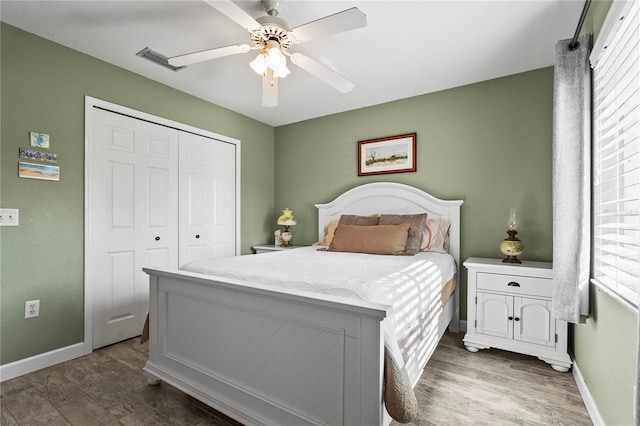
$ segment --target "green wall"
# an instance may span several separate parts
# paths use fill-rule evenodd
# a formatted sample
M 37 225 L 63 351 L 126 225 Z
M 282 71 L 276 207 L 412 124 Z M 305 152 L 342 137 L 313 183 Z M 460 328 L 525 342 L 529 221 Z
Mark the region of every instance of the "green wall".
M 4 364 L 83 341 L 84 303 L 83 261 L 84 225 L 84 95 L 91 96 L 228 136 L 241 140 L 241 157 L 242 253 L 249 253 L 251 245 L 269 239 L 273 230 L 265 220 L 274 210 L 274 128 L 269 126 L 33 35 L 3 23 L 1 28 L 1 159 L 0 207 L 20 209 L 20 227 L 0 227 L 0 253 L 0 362 Z M 58 154 L 61 176 L 60 182 L 53 182 L 18 178 L 18 147 L 27 147 L 30 130 L 51 135 L 51 151 Z M 40 298 L 40 317 L 24 320 L 24 302 Z
M 285 126 L 273 128 L 3 24 L 1 28 L 1 97 L 0 206 L 20 209 L 20 228 L 0 228 L 0 343 L 2 364 L 83 341 L 83 98 L 85 94 L 240 139 L 242 143 L 242 251 L 248 253 L 252 244 L 270 242 L 279 210 L 292 207 L 299 224 L 294 230 L 294 243 L 307 244 L 317 240 L 317 218 L 313 204 L 327 202 L 353 186 L 373 181 L 388 180 L 414 185 L 443 198 L 459 198 L 465 201 L 462 207 L 462 256 L 501 256 L 497 246 L 504 235 L 508 207 L 518 207 L 522 214 L 521 238 L 525 245 L 524 260 L 551 260 L 551 135 L 553 71 L 548 68 Z M 636 374 L 637 314 L 627 311 L 608 296 L 591 287 L 592 317 L 583 325 L 573 326 L 573 355 L 606 425 L 633 424 L 633 388 Z M 356 141 L 409 132 L 418 133 L 418 172 L 371 177 L 357 177 Z M 62 179 L 58 183 L 17 179 L 17 149 L 24 145 L 29 131 L 41 131 L 52 135 L 52 150 L 59 154 Z M 611 2 L 593 1 L 583 29 L 597 36 Z M 24 301 L 38 298 L 42 301 L 41 318 L 23 320 Z M 462 273 L 462 291 L 466 293 L 466 274 Z
M 520 234 L 525 246 L 522 259 L 550 261 L 552 257 L 551 190 L 551 141 L 553 70 L 549 68 L 434 93 L 276 128 L 276 210 L 288 207 L 294 210 L 298 223 L 294 230 L 294 243 L 307 244 L 317 240 L 317 215 L 313 204 L 328 202 L 346 189 L 368 182 L 386 180 L 414 185 L 443 198 L 459 198 L 465 200 L 462 209 L 462 259 L 472 256 L 501 257 L 497 244 L 504 236 L 507 209 L 512 206 L 520 208 L 522 222 Z M 638 316 L 591 286 L 591 318 L 583 325 L 571 326 L 573 354 L 596 406 L 607 425 L 634 425 L 634 392 L 638 339 Z M 357 177 L 356 141 L 416 131 L 418 139 L 417 172 L 369 177 Z M 592 2 L 582 30 L 597 36 L 612 2 L 596 0 Z M 461 318 L 466 318 L 466 275 L 463 271 Z
M 348 188 L 374 181 L 391 181 L 409 184 L 425 190 L 441 198 L 465 200 L 461 211 L 461 255 L 463 260 L 470 256 L 500 257 L 499 242 L 506 237 L 508 209 L 516 206 L 521 213 L 521 227 L 519 236 L 525 246 L 522 259 L 550 261 L 552 256 L 551 183 L 551 136 L 553 68 L 547 68 L 530 72 L 325 117 L 276 128 L 276 190 L 275 205 L 277 209 L 288 207 L 294 211 L 298 224 L 293 231 L 295 243 L 308 244 L 317 240 L 317 215 L 314 204 L 328 202 Z M 417 172 L 363 177 L 357 177 L 357 141 L 400 134 L 417 132 Z M 466 274 L 462 273 L 462 316 L 466 319 Z
M 584 325 L 574 326 L 574 354 L 578 367 L 606 425 L 634 425 L 634 389 L 636 378 L 636 354 L 638 346 L 638 315 L 626 309 L 604 292 L 592 285 L 590 289 L 590 317 Z
M 628 310 L 604 292 L 591 285 L 590 292 L 590 315 L 585 324 L 573 325 L 573 350 L 576 363 L 606 425 L 635 425 L 634 390 L 637 374 L 638 322 L 638 314 Z M 611 1 L 594 1 L 591 6 L 582 31 L 593 33 L 595 42 L 611 5 Z

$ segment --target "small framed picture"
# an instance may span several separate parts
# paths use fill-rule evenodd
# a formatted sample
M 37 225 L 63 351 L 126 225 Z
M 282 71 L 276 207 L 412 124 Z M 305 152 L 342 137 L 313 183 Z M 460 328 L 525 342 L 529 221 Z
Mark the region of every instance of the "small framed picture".
M 37 179 L 55 181 L 60 181 L 60 167 L 52 165 L 44 164 L 40 164 L 24 162 L 19 162 L 19 177 L 24 178 Z
M 48 134 L 41 133 L 35 132 L 30 132 L 30 147 L 43 148 L 48 149 L 50 145 L 50 138 Z
M 53 152 L 26 148 L 19 148 L 19 157 L 23 160 L 38 161 L 57 164 L 58 163 L 57 154 Z
M 416 133 L 401 135 L 361 141 L 358 142 L 358 176 L 394 173 L 411 172 L 416 172 Z

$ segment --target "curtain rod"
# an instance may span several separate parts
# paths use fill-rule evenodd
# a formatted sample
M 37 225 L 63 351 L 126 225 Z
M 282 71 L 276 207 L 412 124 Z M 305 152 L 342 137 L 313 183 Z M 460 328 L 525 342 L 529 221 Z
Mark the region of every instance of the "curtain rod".
M 570 51 L 577 49 L 580 44 L 577 40 L 587 14 L 591 1 L 592 0 L 586 0 L 579 20 L 575 33 L 568 47 Z

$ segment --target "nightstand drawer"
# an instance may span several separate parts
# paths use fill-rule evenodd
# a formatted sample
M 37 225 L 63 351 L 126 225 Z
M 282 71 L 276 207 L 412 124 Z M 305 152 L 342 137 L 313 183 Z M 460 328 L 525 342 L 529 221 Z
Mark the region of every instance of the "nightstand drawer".
M 552 283 L 551 279 L 539 278 L 524 276 L 489 273 L 477 273 L 477 286 L 478 290 L 485 290 L 518 295 L 527 295 L 545 297 L 552 297 Z

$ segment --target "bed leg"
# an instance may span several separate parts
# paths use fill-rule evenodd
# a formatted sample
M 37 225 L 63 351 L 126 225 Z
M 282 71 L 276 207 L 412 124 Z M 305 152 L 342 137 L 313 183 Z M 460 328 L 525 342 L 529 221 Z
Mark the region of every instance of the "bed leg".
M 144 373 L 147 378 L 148 384 L 148 385 L 155 386 L 160 384 L 161 380 L 154 375 L 150 373 L 145 371 Z

